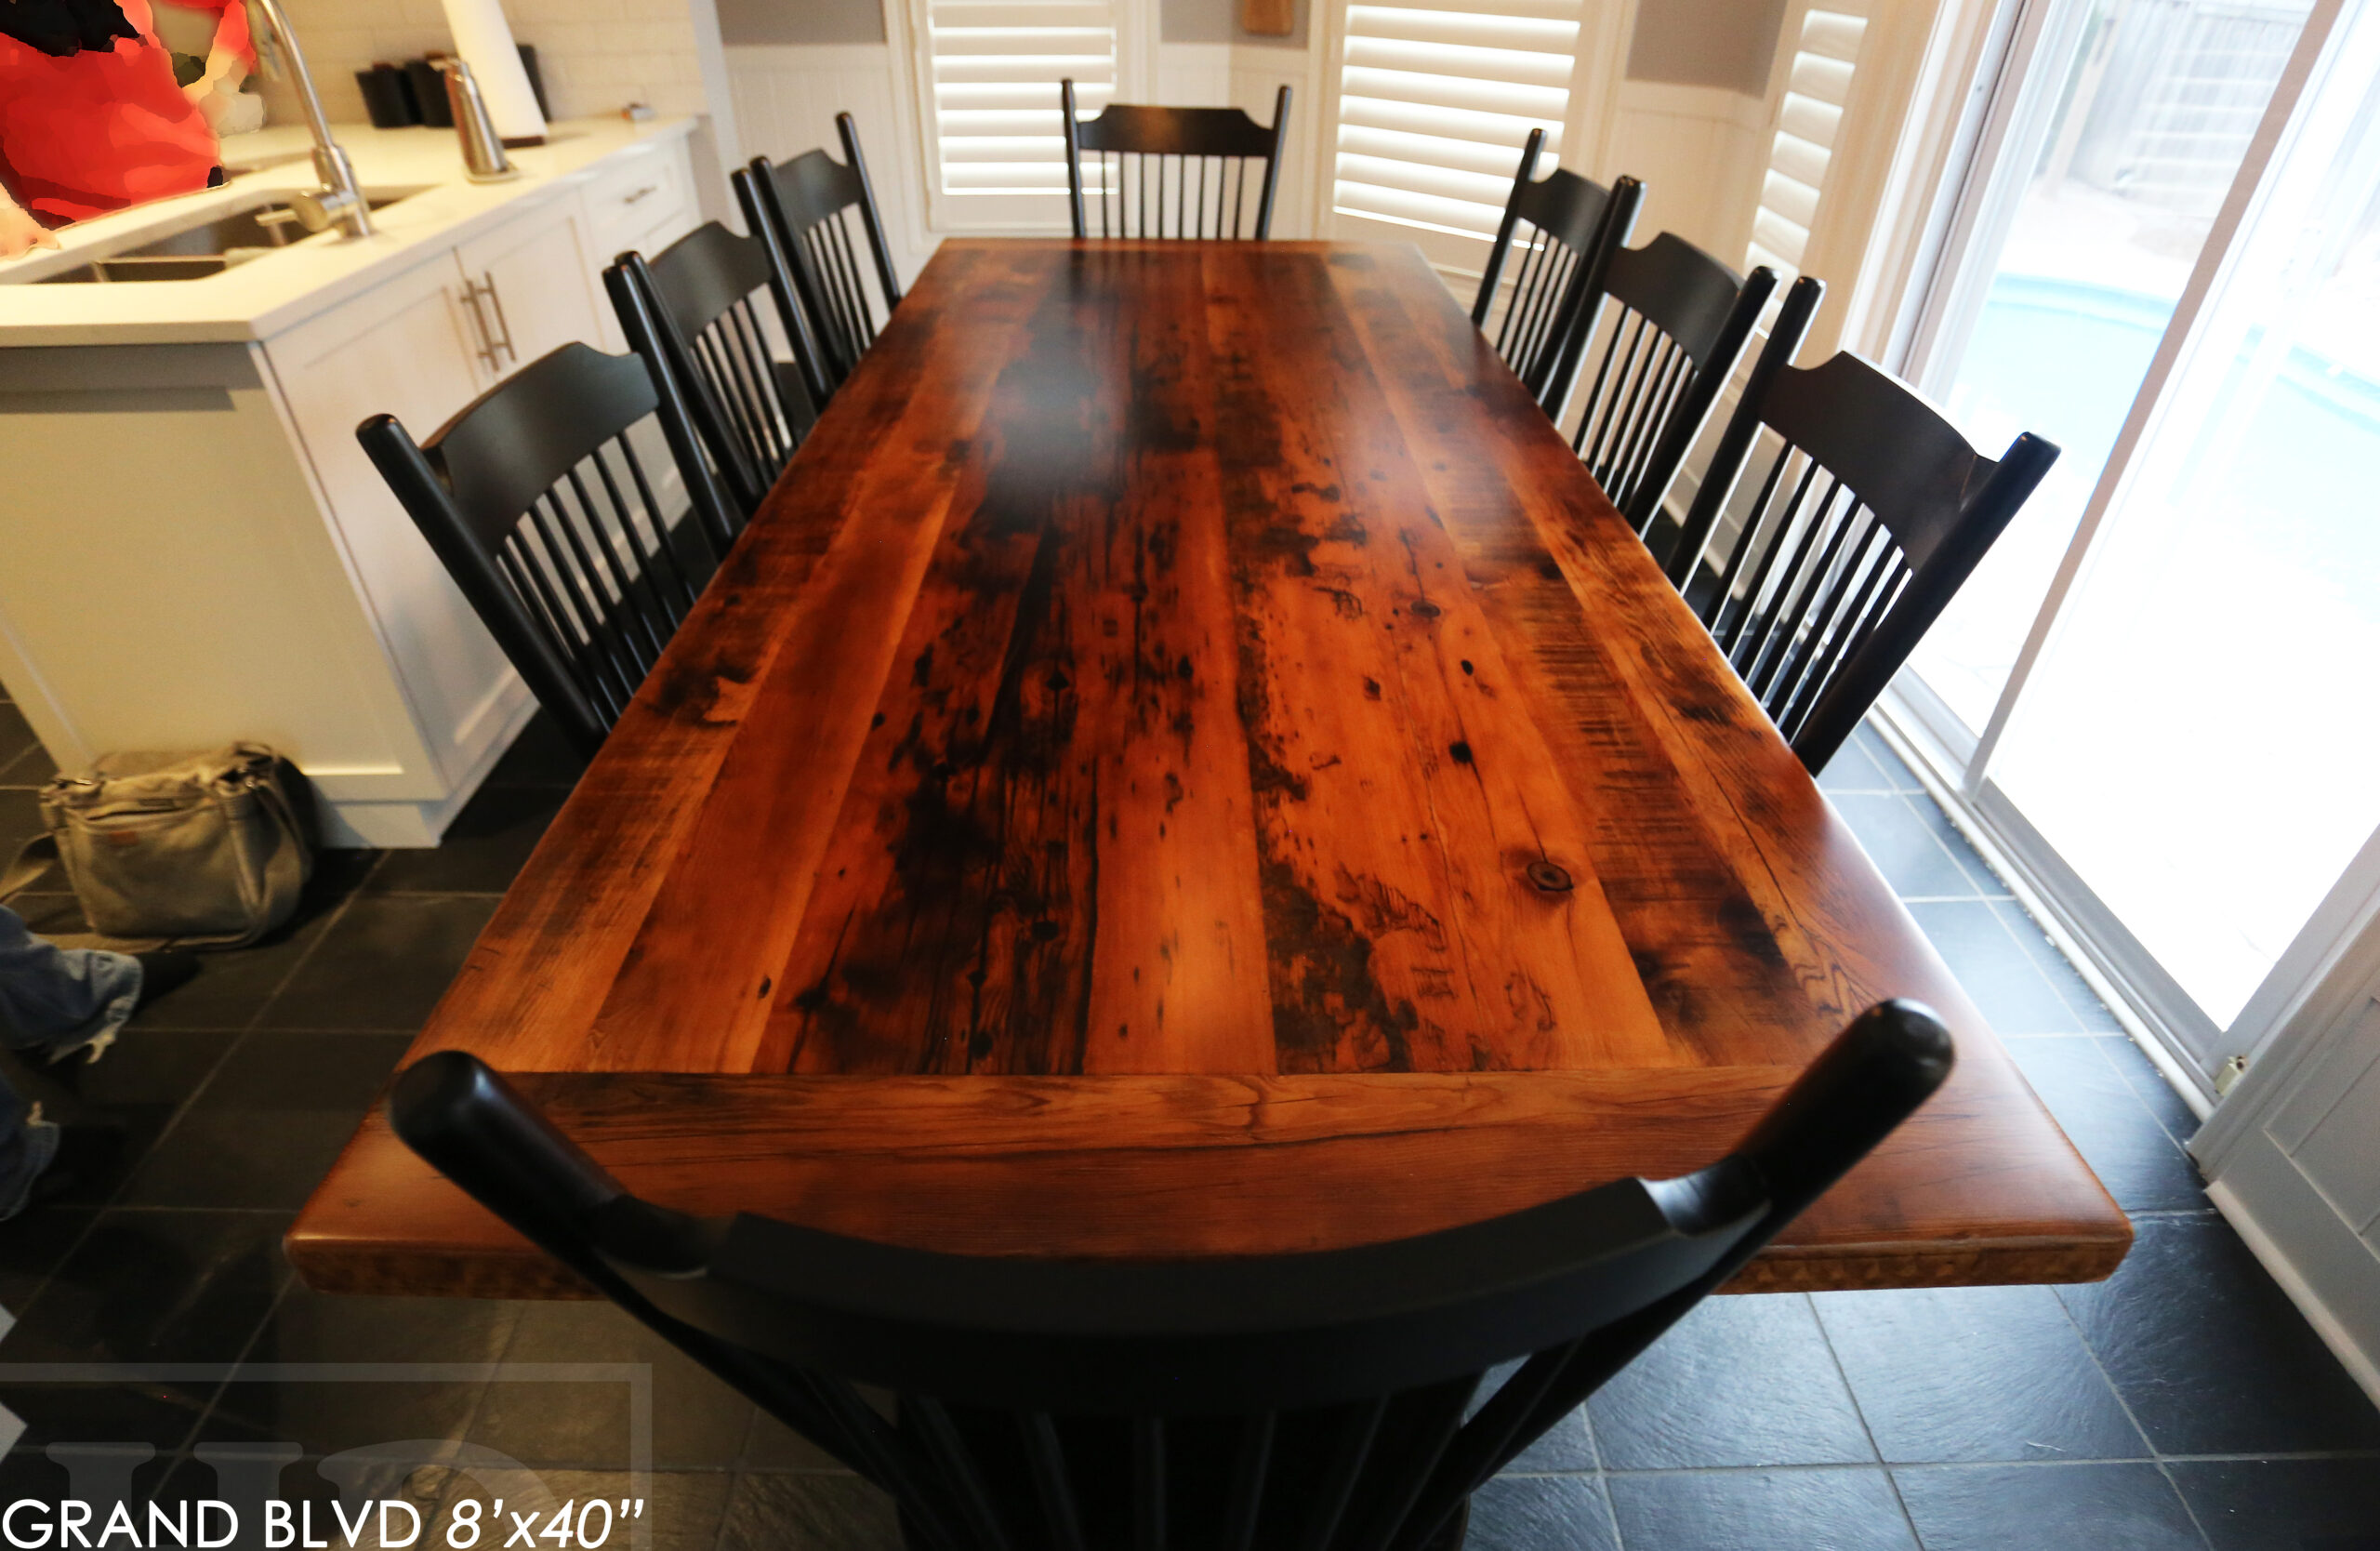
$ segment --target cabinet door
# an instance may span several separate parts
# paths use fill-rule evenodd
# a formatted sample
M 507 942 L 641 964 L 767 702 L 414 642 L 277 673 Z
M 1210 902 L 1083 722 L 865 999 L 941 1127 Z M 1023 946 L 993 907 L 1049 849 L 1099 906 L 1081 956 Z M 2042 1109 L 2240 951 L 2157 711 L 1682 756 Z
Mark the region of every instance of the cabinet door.
M 437 766 L 416 796 L 435 800 L 452 791 L 506 729 L 508 716 L 525 692 L 496 645 L 355 440 L 356 425 L 378 412 L 393 413 L 417 439 L 428 436 L 481 391 L 483 369 L 453 254 L 445 252 L 269 341 L 264 349 L 330 510 L 336 537 Z
M 604 339 L 598 265 L 586 232 L 580 202 L 574 197 L 549 201 L 462 245 L 455 254 L 496 358 L 488 381 L 496 380 L 573 339 L 599 344 Z

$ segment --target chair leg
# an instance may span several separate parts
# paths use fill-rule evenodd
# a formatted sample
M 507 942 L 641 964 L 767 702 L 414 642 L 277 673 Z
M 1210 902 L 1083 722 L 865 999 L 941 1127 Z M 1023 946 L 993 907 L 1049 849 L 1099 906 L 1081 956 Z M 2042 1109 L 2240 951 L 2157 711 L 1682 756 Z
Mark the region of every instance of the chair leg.
M 1428 1544 L 1424 1551 L 1462 1551 L 1467 1532 L 1471 1503 L 1467 1497 L 1453 1515 L 1449 1517 L 1441 1531 Z

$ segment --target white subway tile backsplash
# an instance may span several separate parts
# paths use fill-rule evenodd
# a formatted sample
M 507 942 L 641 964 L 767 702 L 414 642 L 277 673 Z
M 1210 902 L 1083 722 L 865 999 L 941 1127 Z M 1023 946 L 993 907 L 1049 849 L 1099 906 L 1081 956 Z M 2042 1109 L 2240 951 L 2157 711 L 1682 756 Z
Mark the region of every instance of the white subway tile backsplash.
M 612 113 L 632 99 L 646 101 L 663 113 L 707 113 L 688 0 L 504 0 L 516 39 L 536 46 L 551 111 L 560 118 Z M 442 0 L 284 0 L 330 115 L 336 121 L 359 122 L 365 114 L 352 74 L 378 60 L 393 62 L 452 47 Z M 296 100 L 284 83 L 260 83 L 273 122 L 294 122 Z

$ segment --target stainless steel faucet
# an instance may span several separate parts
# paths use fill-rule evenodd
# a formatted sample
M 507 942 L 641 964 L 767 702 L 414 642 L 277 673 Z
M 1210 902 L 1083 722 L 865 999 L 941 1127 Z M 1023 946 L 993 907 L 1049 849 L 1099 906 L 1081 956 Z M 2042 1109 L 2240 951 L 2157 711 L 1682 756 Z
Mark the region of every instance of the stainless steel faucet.
M 279 0 L 247 0 L 250 5 L 264 13 L 269 27 L 277 41 L 304 109 L 314 145 L 311 161 L 324 187 L 319 190 L 294 194 L 288 202 L 309 232 L 321 232 L 336 222 L 349 236 L 368 236 L 373 231 L 368 206 L 345 151 L 333 139 L 326 117 L 297 40 Z

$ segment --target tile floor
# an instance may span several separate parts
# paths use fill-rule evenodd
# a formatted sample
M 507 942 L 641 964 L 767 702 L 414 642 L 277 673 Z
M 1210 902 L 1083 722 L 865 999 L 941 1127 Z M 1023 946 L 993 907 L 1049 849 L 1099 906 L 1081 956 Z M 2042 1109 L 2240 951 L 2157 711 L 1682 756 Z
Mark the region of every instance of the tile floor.
M 1478 1499 L 1470 1544 L 1480 1551 L 2373 1551 L 2380 1546 L 2380 1415 L 2202 1199 L 2186 1152 L 2190 1113 L 1872 732 L 1863 731 L 1821 783 L 2138 1228 L 2138 1247 L 2107 1284 L 1713 1299 Z M 674 1551 L 872 1551 L 898 1544 L 884 1501 L 602 1306 L 335 1298 L 296 1286 L 278 1255 L 277 1238 L 403 1049 L 566 790 L 574 767 L 556 739 L 534 726 L 437 852 L 335 856 L 299 923 L 272 945 L 211 960 L 200 980 L 138 1021 L 105 1061 L 68 1075 L 85 1103 L 126 1116 L 137 1146 L 117 1177 L 0 1226 L 0 1306 L 15 1313 L 0 1362 L 651 1362 L 656 1544 Z M 538 1382 L 313 1384 L 182 1379 L 77 1386 L 20 1382 L 0 1365 L 0 1400 L 26 1425 L 0 1466 L 0 1500 L 62 1491 L 68 1476 L 46 1445 L 99 1438 L 135 1446 L 112 1458 L 133 1495 L 209 1493 L 245 1460 L 293 1494 L 325 1497 L 350 1463 L 324 1457 L 392 1438 L 458 1439 L 534 1468 L 555 1497 L 615 1495 L 628 1418 L 622 1386 Z M 49 771 L 13 708 L 0 703 L 0 846 L 34 828 L 33 789 Z M 502 1494 L 502 1474 L 415 1478 L 423 1492 Z M 19 905 L 38 926 L 73 927 L 72 896 L 32 894 Z

